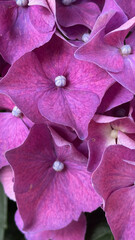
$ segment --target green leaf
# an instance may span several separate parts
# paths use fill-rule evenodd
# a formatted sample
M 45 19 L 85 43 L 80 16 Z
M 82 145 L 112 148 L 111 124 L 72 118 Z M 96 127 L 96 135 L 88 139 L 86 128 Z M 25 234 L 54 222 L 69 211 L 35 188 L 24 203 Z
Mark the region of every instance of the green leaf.
M 0 228 L 0 240 L 4 240 L 4 229 L 2 228 Z
M 4 240 L 4 233 L 7 226 L 7 198 L 3 190 L 3 188 L 1 184 L 0 185 L 0 240 Z
M 112 234 L 108 225 L 104 223 L 99 224 L 96 228 L 95 228 L 93 233 L 90 239 L 91 240 L 112 240 L 114 239 Z

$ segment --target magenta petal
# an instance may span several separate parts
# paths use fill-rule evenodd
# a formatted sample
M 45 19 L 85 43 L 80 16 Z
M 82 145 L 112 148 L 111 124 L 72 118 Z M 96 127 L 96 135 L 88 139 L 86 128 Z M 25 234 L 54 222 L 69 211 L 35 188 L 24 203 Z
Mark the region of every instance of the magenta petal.
M 118 131 L 118 139 L 117 143 L 122 145 L 131 149 L 135 149 L 135 141 L 130 137 L 124 133 L 120 131 Z M 135 139 L 135 135 L 134 133 L 134 137 Z
M 32 127 L 30 133 L 30 138 L 27 138 L 22 147 L 13 150 L 13 154 L 15 154 L 16 161 L 13 162 L 12 166 L 15 167 L 16 172 L 15 179 L 16 183 L 15 188 L 15 192 L 18 193 L 24 193 L 30 190 L 35 187 L 35 189 L 38 183 L 39 185 L 42 181 L 46 173 L 46 169 L 42 168 L 42 164 L 44 164 L 45 168 L 48 168 L 48 163 L 45 164 L 43 160 L 45 156 L 47 161 L 50 157 L 51 155 L 51 164 L 55 158 L 55 154 L 53 150 L 53 145 L 51 136 L 48 129 L 45 125 L 35 125 L 35 127 Z M 19 159 L 20 163 L 19 162 L 20 166 L 19 167 L 14 165 L 16 165 L 17 159 Z M 12 153 L 8 152 L 6 154 L 7 157 L 8 155 L 12 156 Z M 24 169 L 25 170 L 21 172 L 17 170 L 20 168 Z M 22 181 L 22 178 L 27 179 L 26 183 Z M 41 154 L 38 157 L 38 161 L 36 160 L 39 153 Z M 31 140 L 32 139 L 34 140 L 30 146 Z M 27 152 L 32 152 L 28 156 Z M 29 175 L 25 169 L 26 167 L 29 173 Z M 21 162 L 20 158 L 24 160 Z M 23 151 L 22 153 L 22 149 L 23 147 Z M 36 167 L 35 169 L 35 165 L 36 163 Z M 42 143 L 41 141 L 42 138 Z M 34 160 L 33 158 L 34 155 Z
M 135 9 L 134 0 L 128 0 L 130 1 L 124 0 L 120 1 L 122 0 L 116 0 L 116 1 L 122 9 L 126 14 L 128 17 L 129 18 L 130 18 L 134 17 L 135 13 Z
M 53 122 L 71 127 L 76 131 L 81 139 L 87 138 L 87 131 L 88 125 L 95 113 L 105 92 L 114 81 L 106 72 L 95 65 L 87 62 L 82 62 L 75 59 L 73 54 L 75 49 L 56 36 L 54 36 L 51 41 L 42 47 L 37 49 L 33 52 L 26 54 L 13 64 L 7 74 L 0 83 L 0 89 L 9 95 L 26 116 L 34 122 L 39 123 L 44 122 L 45 118 Z M 55 83 L 55 78 L 59 76 L 64 76 L 66 79 L 66 85 L 63 87 L 58 87 Z M 23 73 L 25 68 L 25 74 Z
M 123 58 L 120 54 L 118 49 L 117 48 L 106 44 L 103 39 L 105 34 L 105 30 L 103 29 L 96 34 L 94 38 L 93 38 L 86 44 L 76 51 L 75 56 L 76 57 L 79 59 L 94 63 L 103 68 L 106 70 L 113 72 L 118 72 L 122 70 L 124 66 L 124 63 Z
M 133 239 L 135 235 L 135 227 L 134 229 L 135 223 L 135 214 L 134 216 L 135 208 L 135 198 L 134 200 L 135 192 L 135 187 L 133 186 L 131 186 L 131 187 L 119 189 L 111 194 L 109 198 L 107 199 L 105 209 L 106 213 L 106 217 L 108 222 L 110 226 L 115 239 L 127 240 L 133 240 Z
M 34 53 L 29 53 L 25 55 L 25 58 L 21 58 L 14 64 L 12 66 L 6 76 L 6 81 L 4 81 L 4 77 L 0 83 L 4 86 L 2 91 L 6 92 L 12 99 L 18 107 L 24 114 L 34 122 L 42 122 L 44 121 L 36 105 L 36 101 L 42 93 L 33 92 L 36 88 L 37 81 L 42 82 L 44 81 L 44 73 L 37 58 L 36 58 Z M 32 86 L 29 84 L 31 84 L 31 80 L 32 78 L 33 82 Z M 30 62 L 32 66 L 30 69 Z M 36 69 L 38 69 L 38 73 L 37 71 Z
M 40 33 L 40 32 L 43 33 L 48 33 L 49 36 L 50 33 L 48 32 L 53 32 L 54 26 L 55 28 L 54 21 L 54 17 L 50 11 L 49 9 L 45 8 L 44 8 L 41 6 L 31 6 L 29 9 L 29 14 L 30 20 L 34 28 Z
M 135 94 L 135 67 L 134 69 L 135 63 L 135 55 L 133 54 L 126 56 L 124 60 L 124 65 L 125 65 L 122 71 L 118 73 L 114 73 L 110 72 L 109 73 L 112 77 L 114 79 L 118 82 L 124 87 L 130 91 L 134 94 Z
M 53 16 L 48 6 L 48 9 L 41 6 L 29 6 L 28 8 L 20 7 L 14 9 L 15 12 L 17 9 L 17 16 L 16 20 L 13 25 L 12 28 L 1 37 L 0 42 L 0 51 L 3 57 L 7 62 L 12 63 L 13 63 L 22 56 L 26 53 L 33 50 L 34 49 L 41 46 L 50 40 L 55 30 L 55 21 Z M 45 19 L 46 14 L 47 16 L 47 22 Z M 33 15 L 31 12 L 33 9 Z M 45 28 L 42 28 L 44 24 Z
M 29 240 L 46 240 L 50 239 L 55 240 L 84 240 L 86 228 L 86 219 L 84 214 L 82 213 L 78 221 L 73 221 L 68 225 L 65 228 L 53 231 L 45 231 L 37 233 L 27 233 L 23 232 L 27 238 Z M 21 232 L 23 227 L 23 222 L 19 213 L 19 211 L 17 211 L 15 215 L 15 220 L 17 225 L 20 230 Z
M 56 132 L 59 136 L 59 140 L 61 136 L 62 139 L 62 143 L 63 142 L 63 138 L 64 139 L 69 142 L 73 142 L 76 138 L 77 136 L 75 132 L 74 133 L 73 129 L 66 127 L 61 125 L 53 124 L 50 122 L 49 126 L 48 126 L 51 132 L 52 135 L 52 132 L 55 132 L 56 135 Z
M 132 100 L 133 98 L 133 94 L 118 83 L 116 81 L 106 92 L 99 107 L 98 108 L 98 113 L 103 113 L 117 106 Z
M 112 129 L 110 124 L 102 124 L 96 123 L 93 121 L 91 121 L 89 125 L 89 134 L 87 140 L 88 140 L 89 154 L 90 155 L 89 157 L 88 170 L 91 171 L 95 170 L 98 165 L 100 162 L 102 158 L 104 152 L 109 145 L 111 145 L 116 144 L 115 139 L 111 137 L 111 133 Z
M 0 181 L 2 184 L 4 188 L 4 190 L 6 194 L 11 200 L 16 201 L 15 196 L 15 194 L 13 190 L 13 172 L 10 166 L 5 166 L 7 167 L 3 167 L 0 171 Z
M 111 125 L 114 129 L 118 129 L 119 130 L 126 133 L 130 133 L 134 134 L 135 132 L 135 122 L 131 119 L 127 117 L 123 118 L 122 118 L 115 121 L 111 123 Z
M 135 150 L 131 150 L 123 146 L 119 145 L 114 145 L 116 146 L 111 146 L 107 148 L 100 164 L 94 173 L 92 179 L 95 188 L 98 193 L 106 200 L 110 194 L 120 188 L 128 187 L 129 186 L 133 185 L 135 178 L 135 166 L 132 165 L 125 162 L 124 160 L 132 161 L 134 164 L 135 160 Z
M 6 153 L 6 156 L 14 171 L 15 179 L 15 183 L 14 187 L 19 211 L 24 223 L 23 231 L 34 231 L 32 232 L 47 230 L 55 230 L 64 227 L 73 220 L 78 220 L 79 217 L 82 211 L 93 211 L 100 205 L 102 201 L 93 188 L 91 182 L 91 175 L 87 170 L 87 158 L 79 152 L 69 143 L 64 142 L 62 146 L 57 146 L 56 143 L 60 143 L 57 136 L 57 140 L 55 144 L 49 131 L 45 125 L 34 125 L 26 141 L 20 147 Z M 57 159 L 64 164 L 64 169 L 58 173 L 53 167 L 53 163 Z M 56 136 L 53 135 L 54 139 Z
M 60 92 L 55 90 L 55 91 L 50 94 L 44 94 L 44 95 L 39 101 L 38 105 L 40 113 L 49 120 L 56 123 L 69 126 L 76 130 L 80 138 L 83 139 L 87 137 L 88 131 L 88 125 L 94 114 L 99 103 L 99 100 L 96 94 L 85 91 L 81 91 L 77 90 L 73 91 L 65 91 L 64 93 L 60 93 Z M 90 105 L 92 105 L 92 108 L 90 108 Z
M 98 7 L 95 3 L 91 2 L 83 1 L 70 6 L 64 6 L 62 3 L 56 5 L 58 5 L 56 10 L 57 16 L 57 20 L 60 25 L 64 27 L 67 27 L 79 24 L 79 25 L 83 25 L 88 27 L 91 29 L 93 26 L 97 18 L 100 13 L 100 11 Z
M 26 54 L 13 64 L 7 74 L 0 83 L 0 90 L 8 94 L 27 117 L 31 119 L 33 122 L 40 123 L 45 121 L 45 118 L 53 122 L 71 127 L 78 133 L 79 137 L 83 139 L 87 137 L 87 128 L 89 123 L 96 111 L 105 92 L 114 81 L 106 72 L 95 65 L 87 62 L 82 62 L 75 59 L 73 55 L 75 48 L 70 46 L 64 41 L 56 36 L 54 36 L 50 42 L 30 53 Z M 66 78 L 66 83 L 64 87 L 58 87 L 55 83 L 55 77 L 62 76 Z M 25 68 L 25 74 L 23 73 Z
M 114 0 L 106 0 L 105 3 L 103 10 L 101 14 L 98 18 L 96 22 L 90 35 L 90 39 L 88 43 L 85 44 L 78 49 L 75 54 L 75 57 L 82 60 L 96 63 L 96 64 L 105 69 L 110 71 L 117 72 L 121 71 L 122 70 L 124 65 L 123 61 L 122 56 L 121 57 L 117 48 L 106 44 L 104 40 L 104 37 L 106 33 L 111 31 L 117 28 L 127 21 L 127 17 L 126 16 L 122 10 L 117 4 Z
M 125 39 L 127 35 L 131 29 L 132 28 L 134 27 L 135 23 L 135 17 L 133 17 L 133 18 L 129 20 L 118 28 L 112 31 L 105 35 L 104 39 L 106 43 L 112 46 L 117 47 L 119 48 L 123 46 L 124 42 Z
M 27 136 L 29 132 L 28 128 L 25 125 L 21 119 L 19 118 L 14 117 L 12 114 L 7 112 L 3 113 L 1 111 L 0 116 L 0 168 L 8 164 L 6 159 L 5 156 L 5 152 L 8 151 L 8 150 L 16 147 L 23 143 Z
M 14 106 L 16 105 L 11 101 L 11 99 L 9 97 L 9 96 L 2 94 L 0 94 L 0 110 L 3 110 L 12 111 Z
M 93 119 L 95 122 L 100 123 L 109 123 L 119 119 L 119 117 L 115 117 L 103 115 L 98 114 L 100 115 L 96 114 L 95 115 Z
M 2 35 L 6 33 L 12 26 L 14 23 L 16 19 L 17 15 L 16 3 L 13 1 L 0 1 L 0 35 Z
M 115 238 L 119 240 L 133 239 L 135 233 L 134 229 L 135 219 L 134 214 L 135 206 L 135 202 L 134 198 L 135 194 L 135 190 L 134 186 L 135 180 L 135 150 L 131 150 L 123 146 L 119 145 L 114 145 L 116 146 L 111 146 L 107 148 L 103 157 L 101 163 L 94 173 L 92 179 L 95 188 L 100 195 L 104 198 L 105 202 L 105 209 L 107 220 L 110 226 L 112 231 Z
M 92 37 L 100 30 L 106 27 L 107 25 L 107 32 L 111 31 L 117 28 L 127 21 L 128 19 L 124 12 L 123 11 L 118 5 L 115 0 L 106 0 L 102 11 L 100 15 L 95 23 L 95 24 L 91 33 L 90 38 L 94 38 Z
M 117 3 L 117 0 L 116 1 L 114 0 L 106 0 L 104 5 L 103 10 L 102 12 L 105 13 L 110 11 L 108 10 L 112 11 L 119 12 L 123 14 L 123 17 L 127 17 L 126 16 L 123 11 Z

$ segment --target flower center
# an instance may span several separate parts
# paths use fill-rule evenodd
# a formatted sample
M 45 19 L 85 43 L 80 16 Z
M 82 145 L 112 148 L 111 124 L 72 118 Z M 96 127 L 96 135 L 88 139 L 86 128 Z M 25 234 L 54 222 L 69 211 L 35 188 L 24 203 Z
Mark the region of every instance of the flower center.
M 82 41 L 86 43 L 87 42 L 89 41 L 90 34 L 88 33 L 84 33 L 82 36 Z
M 12 115 L 19 118 L 20 117 L 22 116 L 22 113 L 20 109 L 16 106 L 15 106 L 12 111 Z
M 58 160 L 56 160 L 53 164 L 53 169 L 58 172 L 62 171 L 64 168 L 64 164 Z
M 111 137 L 115 139 L 117 139 L 118 135 L 118 130 L 113 129 L 111 132 Z
M 130 45 L 124 45 L 120 48 L 122 55 L 127 55 L 131 54 L 132 50 Z
M 55 85 L 58 87 L 64 87 L 66 84 L 66 78 L 63 76 L 57 76 L 55 79 Z
M 24 7 L 28 5 L 28 0 L 16 0 L 16 4 L 21 7 Z
M 62 0 L 63 5 L 69 5 L 76 1 L 77 0 Z

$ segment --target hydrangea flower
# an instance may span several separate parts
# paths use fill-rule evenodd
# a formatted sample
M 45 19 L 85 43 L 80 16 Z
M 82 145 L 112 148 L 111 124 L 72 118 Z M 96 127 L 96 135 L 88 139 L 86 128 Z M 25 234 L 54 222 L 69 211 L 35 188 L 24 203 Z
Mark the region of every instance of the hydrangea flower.
M 101 205 L 101 199 L 97 195 L 91 184 L 91 174 L 87 170 L 87 158 L 73 147 L 73 145 L 60 137 L 55 131 L 51 129 L 51 134 L 45 124 L 41 124 L 33 126 L 27 140 L 21 146 L 6 153 L 6 156 L 14 171 L 14 189 L 18 207 L 21 216 L 24 224 L 23 229 L 25 231 L 29 231 L 34 232 L 46 230 L 56 230 L 64 227 L 70 223 L 73 220 L 77 221 L 82 211 L 92 211 Z
M 135 232 L 134 228 L 135 222 L 134 211 L 135 159 L 135 79 L 134 74 L 135 60 L 135 9 L 133 0 L 8 0 L 0 0 L 0 145 L 0 182 L 3 186 L 6 195 L 16 203 L 18 208 L 15 217 L 16 224 L 27 240 L 85 240 L 86 220 L 83 212 L 91 212 L 101 206 L 104 210 L 115 240 L 121 240 L 134 239 Z
M 81 139 L 86 138 L 88 133 L 88 125 L 94 114 L 105 92 L 114 81 L 105 71 L 93 64 L 76 60 L 73 54 L 75 49 L 55 35 L 50 42 L 32 52 L 25 55 L 16 62 L 10 69 L 7 74 L 0 83 L 0 91 L 8 94 L 11 98 L 24 113 L 29 118 L 34 122 L 40 123 L 44 121 L 42 116 L 52 122 L 73 128 Z
M 6 1 L 0 0 L 0 52 L 4 59 L 11 64 L 16 61 L 16 60 L 27 52 L 31 51 L 37 47 L 41 46 L 50 40 L 55 30 L 55 21 L 54 16 L 50 8 L 49 8 L 47 0 L 42 1 L 32 0 L 10 0 L 12 1 L 4 0 Z
M 88 43 L 84 45 L 76 51 L 75 56 L 80 59 L 95 63 L 99 66 L 103 68 L 108 71 L 111 76 L 123 86 L 129 90 L 134 93 L 135 92 L 134 75 L 134 30 L 133 30 L 135 23 L 135 16 L 127 21 L 125 19 L 125 15 L 120 12 L 116 12 L 117 14 L 119 13 L 119 19 L 116 23 L 116 16 L 115 15 L 111 16 L 111 20 L 108 16 L 105 24 L 101 24 L 100 28 L 92 36 Z M 118 28 L 113 26 L 115 23 L 119 24 Z M 101 19 L 102 20 L 102 18 L 105 17 L 104 13 Z M 120 25 L 124 19 L 124 23 Z M 127 35 L 130 33 L 130 36 Z M 100 18 L 99 21 L 100 23 Z
M 10 166 L 8 166 L 10 165 L 6 166 L 1 169 L 0 170 L 0 182 L 3 186 L 5 194 L 11 199 L 11 200 L 16 201 L 15 196 L 15 194 L 13 190 L 13 172 Z

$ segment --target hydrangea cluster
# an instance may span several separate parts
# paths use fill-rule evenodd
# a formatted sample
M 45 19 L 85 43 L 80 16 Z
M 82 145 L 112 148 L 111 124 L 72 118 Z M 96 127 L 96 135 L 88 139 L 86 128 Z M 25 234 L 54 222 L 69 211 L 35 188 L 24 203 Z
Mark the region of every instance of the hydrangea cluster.
M 17 203 L 18 209 L 15 216 L 15 220 L 18 227 L 24 234 L 27 240 L 85 240 L 86 222 L 84 212 L 91 212 L 102 206 L 115 240 L 134 240 L 135 234 L 135 109 L 135 5 L 133 0 L 12 0 L 0 0 L 0 180 L 8 197 Z

